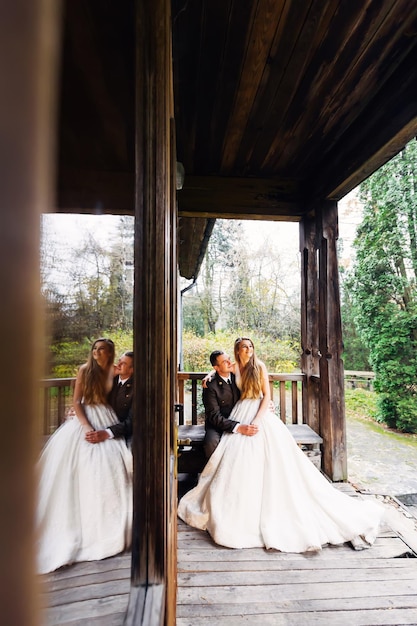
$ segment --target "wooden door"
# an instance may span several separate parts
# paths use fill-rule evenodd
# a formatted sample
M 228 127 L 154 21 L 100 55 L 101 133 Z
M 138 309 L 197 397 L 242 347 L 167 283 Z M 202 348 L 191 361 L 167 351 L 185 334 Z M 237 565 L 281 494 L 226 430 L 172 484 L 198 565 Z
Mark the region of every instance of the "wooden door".
M 177 269 L 175 183 L 175 136 L 173 124 L 173 113 L 170 4 L 167 0 L 143 0 L 137 4 L 136 38 L 137 44 L 136 69 L 136 162 L 135 257 L 135 300 L 134 304 L 135 416 L 133 443 L 134 461 L 134 507 L 132 561 L 132 585 L 126 624 L 175 624 L 176 590 L 176 505 L 174 413 L 177 356 L 176 351 L 176 281 Z

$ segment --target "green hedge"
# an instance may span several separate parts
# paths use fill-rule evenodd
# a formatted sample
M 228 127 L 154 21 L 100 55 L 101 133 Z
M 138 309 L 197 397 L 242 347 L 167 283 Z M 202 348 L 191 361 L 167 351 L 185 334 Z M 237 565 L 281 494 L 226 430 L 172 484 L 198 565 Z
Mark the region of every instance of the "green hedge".
M 217 349 L 224 350 L 234 360 L 233 351 L 235 339 L 243 334 L 238 332 L 220 331 L 200 337 L 187 330 L 183 335 L 183 371 L 200 372 L 205 372 L 211 369 L 209 358 L 210 353 Z M 250 337 L 254 344 L 257 356 L 265 363 L 269 373 L 291 373 L 299 369 L 299 346 L 293 345 L 288 341 L 272 339 L 265 335 L 256 334 Z
M 209 358 L 210 353 L 216 349 L 224 349 L 233 360 L 233 348 L 236 337 L 243 335 L 239 332 L 221 331 L 201 337 L 187 330 L 183 335 L 183 355 L 184 371 L 205 372 L 211 369 Z M 265 335 L 256 334 L 251 337 L 258 357 L 265 363 L 269 372 L 274 373 L 287 373 L 299 370 L 299 346 L 292 344 L 288 341 L 272 339 Z M 64 342 L 50 346 L 50 362 L 47 368 L 47 376 L 62 378 L 75 376 L 80 365 L 86 361 L 94 339 L 85 338 L 82 342 Z M 102 334 L 115 342 L 116 352 L 116 358 L 125 351 L 132 349 L 133 337 L 131 332 L 115 331 L 110 331 Z

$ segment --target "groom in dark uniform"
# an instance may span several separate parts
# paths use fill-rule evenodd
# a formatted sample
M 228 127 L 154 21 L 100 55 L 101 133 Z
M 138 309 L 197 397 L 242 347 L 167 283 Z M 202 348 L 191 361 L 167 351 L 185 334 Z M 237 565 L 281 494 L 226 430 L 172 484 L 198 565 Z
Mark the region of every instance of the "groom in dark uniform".
M 203 390 L 203 401 L 205 408 L 205 426 L 204 451 L 207 458 L 211 457 L 219 442 L 221 437 L 224 432 L 240 434 L 250 436 L 255 435 L 258 431 L 258 427 L 252 424 L 244 425 L 234 420 L 229 417 L 233 408 L 240 396 L 240 392 L 236 384 L 234 375 L 231 371 L 231 362 L 228 356 L 224 351 L 216 350 L 211 353 L 210 357 L 210 361 L 215 371 L 214 377 L 209 381 L 207 381 L 206 386 Z
M 112 389 L 109 394 L 108 400 L 115 412 L 120 422 L 105 429 L 97 431 L 91 431 L 86 434 L 86 439 L 91 443 L 99 443 L 107 439 L 125 437 L 127 442 L 132 436 L 133 390 L 133 351 L 128 351 L 121 356 L 116 367 L 117 375 L 114 377 Z

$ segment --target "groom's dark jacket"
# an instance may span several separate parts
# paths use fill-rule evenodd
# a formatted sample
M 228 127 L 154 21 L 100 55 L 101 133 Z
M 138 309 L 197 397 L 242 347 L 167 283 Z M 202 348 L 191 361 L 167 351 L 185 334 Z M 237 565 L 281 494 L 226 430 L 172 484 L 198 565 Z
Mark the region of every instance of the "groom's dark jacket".
M 114 410 L 120 422 L 120 423 L 110 426 L 109 427 L 115 438 L 124 437 L 128 440 L 132 435 L 133 400 L 133 376 L 128 379 L 122 386 L 118 387 L 119 375 L 114 378 L 112 389 L 109 394 L 109 403 Z
M 240 396 L 240 392 L 235 382 L 234 374 L 231 374 L 231 384 L 227 384 L 216 372 L 215 376 L 211 381 L 207 383 L 207 387 L 203 389 L 203 401 L 205 408 L 205 430 L 214 429 L 221 433 L 224 432 L 232 432 L 238 422 L 228 417 Z

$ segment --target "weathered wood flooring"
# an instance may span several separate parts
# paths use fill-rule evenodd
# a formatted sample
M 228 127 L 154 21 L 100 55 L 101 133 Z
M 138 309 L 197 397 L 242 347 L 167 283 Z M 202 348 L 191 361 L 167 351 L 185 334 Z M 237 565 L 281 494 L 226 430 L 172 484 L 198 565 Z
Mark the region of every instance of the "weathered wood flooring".
M 355 551 L 348 545 L 326 548 L 316 554 L 287 554 L 259 549 L 249 550 L 231 550 L 216 546 L 205 532 L 194 530 L 180 522 L 178 541 L 178 577 L 177 626 L 235 626 L 247 624 L 255 626 L 300 625 L 313 626 L 322 624 L 340 626 L 417 624 L 417 562 L 409 541 L 387 526 L 382 528 L 375 544 L 370 550 Z M 337 486 L 354 497 L 356 491 L 348 484 Z
M 354 626 L 417 624 L 417 561 L 415 557 L 416 533 L 405 537 L 388 527 L 382 528 L 376 543 L 370 550 L 356 551 L 347 546 L 324 548 L 321 553 L 308 555 L 286 554 L 261 549 L 231 550 L 215 545 L 206 532 L 192 529 L 179 521 L 178 534 L 178 579 L 177 626 L 301 625 Z M 122 626 L 128 600 L 130 565 L 128 554 L 98 562 L 76 564 L 44 577 L 45 626 L 80 625 Z M 346 484 L 342 489 L 354 494 L 353 488 Z
M 44 607 L 44 626 L 94 626 L 122 626 L 125 613 L 127 608 L 130 585 L 130 553 L 124 554 L 99 561 L 78 563 L 62 568 L 51 574 L 42 576 L 42 603 Z

